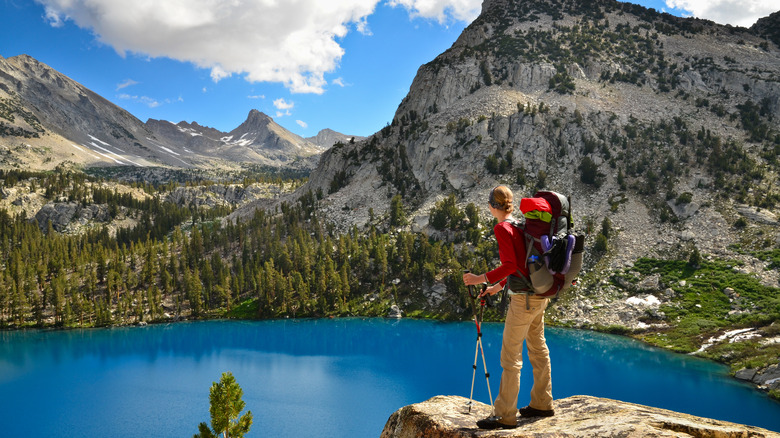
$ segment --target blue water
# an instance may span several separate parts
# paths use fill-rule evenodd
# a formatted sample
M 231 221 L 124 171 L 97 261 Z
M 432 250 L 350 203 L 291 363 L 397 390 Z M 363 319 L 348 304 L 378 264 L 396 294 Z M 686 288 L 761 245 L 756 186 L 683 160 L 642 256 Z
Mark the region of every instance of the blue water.
M 389 416 L 400 407 L 440 395 L 469 396 L 477 330 L 472 322 L 450 323 L 410 320 L 358 319 L 245 322 L 217 321 L 89 330 L 0 332 L 0 422 L 4 436 L 51 437 L 192 437 L 201 421 L 209 422 L 209 388 L 225 371 L 231 371 L 244 391 L 244 402 L 255 418 L 248 437 L 275 436 L 378 437 Z M 580 394 L 618 399 L 780 431 L 780 404 L 727 376 L 725 367 L 698 359 L 657 350 L 624 338 L 582 331 L 547 328 L 547 336 L 552 358 L 554 398 Z M 485 324 L 483 339 L 493 397 L 497 392 L 500 374 L 499 358 L 502 324 Z M 475 399 L 489 403 L 481 359 L 475 383 Z M 519 404 L 527 404 L 531 378 L 530 365 L 524 371 Z

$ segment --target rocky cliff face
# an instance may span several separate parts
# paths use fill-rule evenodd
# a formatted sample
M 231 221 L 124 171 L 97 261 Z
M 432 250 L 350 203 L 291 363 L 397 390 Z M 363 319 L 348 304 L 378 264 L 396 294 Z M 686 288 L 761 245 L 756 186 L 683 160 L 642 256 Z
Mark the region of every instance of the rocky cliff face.
M 491 415 L 490 406 L 476 402 L 468 414 L 466 407 L 467 398 L 454 396 L 438 396 L 424 402 L 404 407 L 391 415 L 382 431 L 381 438 L 400 438 L 423 437 L 427 438 L 490 437 L 544 438 L 563 437 L 712 437 L 724 438 L 749 437 L 780 437 L 780 434 L 765 429 L 699 417 L 651 407 L 607 399 L 587 396 L 574 396 L 555 401 L 555 416 L 545 418 L 518 418 L 518 428 L 509 430 L 489 431 L 477 429 L 476 421 Z
M 697 248 L 705 257 L 736 258 L 767 285 L 777 286 L 778 279 L 767 264 L 733 249 L 758 234 L 764 248 L 780 245 L 777 142 L 780 137 L 780 48 L 760 31 L 722 26 L 705 20 L 677 18 L 627 3 L 541 0 L 533 2 L 497 0 L 484 2 L 482 14 L 463 33 L 450 49 L 420 68 L 391 125 L 362 142 L 336 146 L 325 153 L 304 190 L 320 191 L 326 195 L 319 208 L 338 227 L 367 224 L 369 216 L 362 206 L 371 205 L 376 216 L 387 215 L 390 197 L 400 193 L 404 199 L 412 230 L 430 232 L 427 215 L 434 203 L 453 192 L 461 204 L 483 205 L 486 194 L 497 184 L 508 184 L 518 196 L 529 196 L 542 187 L 571 195 L 579 228 L 592 228 L 608 218 L 616 230 L 607 257 L 586 257 L 586 272 L 598 267 L 608 279 L 612 270 L 628 268 L 640 257 L 664 257 Z M 587 307 L 566 309 L 564 319 L 575 323 L 588 319 L 615 321 L 616 316 L 605 303 L 614 301 L 608 282 L 600 282 L 582 299 L 572 300 Z M 640 323 L 634 316 L 622 322 L 634 327 Z M 733 225 L 741 219 L 747 226 L 738 230 Z M 651 291 L 663 301 L 663 290 Z
M 681 19 L 619 2 L 486 1 L 481 16 L 470 25 L 450 49 L 419 70 L 406 98 L 399 106 L 391 127 L 361 145 L 332 151 L 312 178 L 312 187 L 328 187 L 335 167 L 356 176 L 355 186 L 365 187 L 365 167 L 387 165 L 423 191 L 413 200 L 425 205 L 425 199 L 443 192 L 459 191 L 465 199 L 497 182 L 514 180 L 518 170 L 534 181 L 539 171 L 546 172 L 548 185 L 574 194 L 578 200 L 597 189 L 601 198 L 608 199 L 610 193 L 625 191 L 615 183 L 617 175 L 643 154 L 678 161 L 687 149 L 674 135 L 684 128 L 693 133 L 701 129 L 720 136 L 723 141 L 747 142 L 739 108 L 744 102 L 762 103 L 766 126 L 777 131 L 777 115 L 780 110 L 780 55 L 776 45 L 744 29 L 727 28 L 704 20 Z M 713 176 L 699 173 L 692 162 L 675 169 L 674 181 L 661 188 L 666 192 L 704 185 Z M 582 185 L 578 168 L 586 157 L 594 162 L 603 178 L 599 187 Z M 493 153 L 502 158 L 511 157 L 514 173 L 502 176 L 486 171 L 485 158 Z M 665 130 L 666 136 L 640 141 L 634 149 L 621 140 L 643 130 Z M 380 159 L 367 163 L 357 158 L 370 154 Z M 607 206 L 603 202 L 583 214 L 595 213 Z M 382 161 L 381 154 L 398 156 Z M 763 149 L 747 143 L 746 149 Z M 394 176 L 389 182 L 402 186 Z

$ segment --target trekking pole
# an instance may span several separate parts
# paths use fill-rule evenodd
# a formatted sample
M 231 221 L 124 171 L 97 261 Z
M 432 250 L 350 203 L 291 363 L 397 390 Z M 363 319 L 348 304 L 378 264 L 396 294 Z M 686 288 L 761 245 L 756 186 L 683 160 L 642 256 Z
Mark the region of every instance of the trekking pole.
M 477 339 L 476 343 L 471 386 L 470 397 L 468 404 L 468 412 L 471 413 L 471 407 L 473 404 L 473 396 L 474 384 L 477 367 L 478 354 L 481 354 L 491 408 L 492 412 L 495 413 L 489 381 L 489 373 L 487 369 L 482 338 L 481 326 L 483 314 L 483 310 L 486 304 L 486 300 L 484 296 L 480 297 L 476 292 L 473 285 L 468 285 L 469 294 L 475 301 L 478 296 L 480 299 L 479 310 L 478 312 L 474 306 L 474 320 L 477 330 Z M 487 285 L 483 284 L 482 288 L 483 293 L 486 289 Z
M 474 320 L 476 324 L 477 328 L 477 341 L 475 347 L 475 353 L 474 357 L 472 379 L 471 384 L 470 397 L 467 405 L 469 414 L 471 411 L 471 407 L 473 403 L 473 394 L 475 378 L 477 367 L 477 359 L 481 338 L 481 331 L 475 315 Z M 468 286 L 470 294 L 473 288 L 474 287 L 470 285 Z

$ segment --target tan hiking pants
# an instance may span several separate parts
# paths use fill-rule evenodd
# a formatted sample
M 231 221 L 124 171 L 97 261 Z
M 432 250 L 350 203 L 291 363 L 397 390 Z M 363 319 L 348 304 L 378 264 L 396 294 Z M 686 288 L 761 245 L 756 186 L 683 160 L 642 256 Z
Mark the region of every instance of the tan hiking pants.
M 502 341 L 501 360 L 502 371 L 499 393 L 495 401 L 496 415 L 502 417 L 501 422 L 505 424 L 516 424 L 518 394 L 520 385 L 523 341 L 525 341 L 533 371 L 534 382 L 530 395 L 530 407 L 542 410 L 552 410 L 553 406 L 550 357 L 544 334 L 544 312 L 550 299 L 531 296 L 527 298 L 530 309 L 526 309 L 526 295 L 512 295 L 507 313 Z

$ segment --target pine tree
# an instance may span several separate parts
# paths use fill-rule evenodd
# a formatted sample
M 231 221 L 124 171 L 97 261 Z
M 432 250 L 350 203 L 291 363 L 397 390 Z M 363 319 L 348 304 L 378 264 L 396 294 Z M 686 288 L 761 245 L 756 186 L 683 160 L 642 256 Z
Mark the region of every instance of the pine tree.
M 194 435 L 193 438 L 215 438 L 221 434 L 224 438 L 241 438 L 248 432 L 251 426 L 253 417 L 251 411 L 247 411 L 244 415 L 239 415 L 246 405 L 242 398 L 243 392 L 231 372 L 224 372 L 219 382 L 214 382 L 211 387 L 209 397 L 210 404 L 211 430 L 205 422 L 200 423 L 198 427 L 199 433 Z
M 192 272 L 185 266 L 184 271 L 185 282 L 187 291 L 187 299 L 189 300 L 191 311 L 194 316 L 200 316 L 203 307 L 202 292 L 202 286 L 199 277 L 201 277 L 197 268 Z
M 403 204 L 402 199 L 400 195 L 396 195 L 391 199 L 390 214 L 390 226 L 394 227 L 398 226 L 402 226 L 406 224 L 406 217 L 403 208 Z

